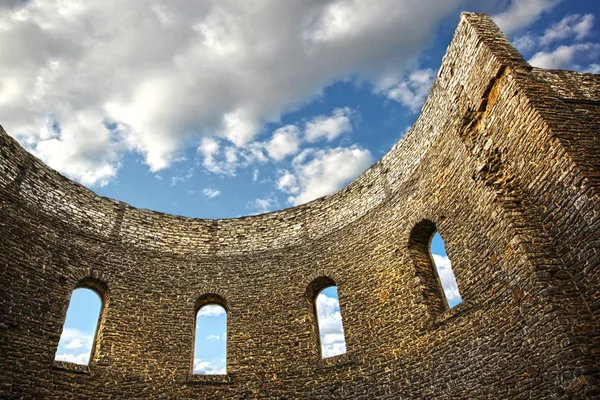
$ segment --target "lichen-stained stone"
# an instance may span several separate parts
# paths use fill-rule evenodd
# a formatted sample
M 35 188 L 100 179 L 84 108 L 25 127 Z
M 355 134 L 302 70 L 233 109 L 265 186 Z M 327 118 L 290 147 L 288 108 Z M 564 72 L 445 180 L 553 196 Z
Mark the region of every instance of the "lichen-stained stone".
M 165 215 L 98 196 L 43 165 L 1 130 L 0 135 L 0 398 L 78 399 L 83 398 L 161 399 L 232 398 L 315 399 L 482 398 L 600 398 L 599 356 L 600 272 L 600 76 L 566 71 L 548 71 L 530 67 L 487 16 L 467 13 L 462 18 L 418 121 L 394 148 L 346 189 L 308 204 L 263 215 L 224 220 L 204 220 Z M 91 282 L 101 290 L 106 300 L 92 359 L 86 368 L 53 361 L 72 289 Z M 228 311 L 227 376 L 205 378 L 192 375 L 194 320 L 198 304 L 206 298 L 219 298 Z M 348 353 L 321 361 L 308 292 L 319 278 L 337 284 Z M 447 310 L 427 253 L 428 235 L 437 230 L 442 234 L 464 302 Z

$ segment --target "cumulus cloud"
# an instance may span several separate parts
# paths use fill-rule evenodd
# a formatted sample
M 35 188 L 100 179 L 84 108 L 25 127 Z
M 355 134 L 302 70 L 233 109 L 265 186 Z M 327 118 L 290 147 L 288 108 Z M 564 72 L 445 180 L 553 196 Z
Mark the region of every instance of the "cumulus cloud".
M 513 43 L 522 53 L 529 53 L 537 50 L 529 60 L 530 64 L 537 67 L 553 69 L 571 69 L 585 71 L 593 70 L 594 61 L 599 55 L 600 45 L 593 43 L 573 43 L 584 39 L 590 36 L 596 18 L 590 14 L 573 14 L 566 16 L 558 22 L 545 29 L 542 35 L 536 35 L 532 32 L 528 32 L 516 38 Z M 592 63 L 586 68 L 577 63 L 586 61 Z M 568 41 L 557 47 L 551 47 L 552 43 Z
M 216 341 L 221 339 L 220 335 L 216 335 L 213 334 L 209 335 L 206 337 L 207 342 L 208 341 Z
M 352 132 L 352 127 L 350 117 L 352 111 L 347 107 L 335 109 L 331 116 L 325 116 L 323 115 L 315 117 L 306 123 L 305 131 L 306 141 L 313 143 L 323 139 L 331 141 L 342 134 Z
M 82 342 L 81 338 L 77 337 L 68 342 L 64 347 L 67 349 L 75 349 L 80 348 L 84 346 L 83 341 Z
M 222 307 L 218 305 L 214 304 L 211 304 L 204 306 L 199 310 L 198 315 L 199 316 L 214 317 L 219 316 L 225 314 L 225 309 Z
M 226 374 L 226 367 L 222 366 L 216 365 L 208 361 L 204 361 L 196 358 L 194 361 L 194 373 L 198 374 L 217 375 L 222 375 Z
M 253 162 L 266 162 L 265 152 L 272 161 L 279 162 L 290 156 L 297 154 L 300 150 L 302 142 L 313 143 L 323 139 L 330 141 L 341 135 L 352 131 L 351 116 L 353 112 L 349 107 L 335 108 L 330 116 L 324 115 L 315 116 L 305 123 L 304 130 L 297 125 L 289 124 L 280 128 L 275 130 L 269 140 L 262 142 L 251 142 L 245 149 L 239 151 L 244 157 L 246 165 Z M 214 157 L 211 153 L 209 162 L 214 164 Z M 257 177 L 257 173 L 253 175 Z
M 183 183 L 187 181 L 193 177 L 194 173 L 194 169 L 190 168 L 184 175 L 177 176 L 173 176 L 171 179 L 170 186 L 174 186 L 180 183 Z
M 119 125 L 115 125 L 111 131 L 103 121 L 101 115 L 91 110 L 87 110 L 71 114 L 62 119 L 60 126 L 53 116 L 48 116 L 39 130 L 36 138 L 25 138 L 25 145 L 32 153 L 65 174 L 77 180 L 86 185 L 104 186 L 116 177 L 117 171 L 120 166 L 120 152 L 124 145 L 117 136 L 128 130 Z M 0 106 L 2 106 L 2 98 L 6 90 L 0 89 Z M 18 129 L 15 133 L 19 133 Z
M 259 213 L 264 213 L 269 212 L 275 209 L 279 204 L 276 198 L 272 196 L 268 196 L 270 197 L 260 198 L 254 199 L 250 204 L 250 208 Z
M 77 364 L 87 365 L 89 362 L 89 357 L 90 357 L 89 353 L 83 353 L 75 355 L 70 353 L 61 353 L 56 355 L 55 359 L 58 361 L 62 361 L 69 362 Z
M 202 139 L 197 151 L 203 156 L 203 165 L 208 171 L 219 174 L 234 175 L 237 167 L 237 157 L 235 147 L 228 147 L 223 153 L 223 155 L 219 161 L 218 157 L 222 154 L 219 142 L 213 138 L 208 137 Z
M 541 16 L 541 15 L 550 11 L 563 0 L 512 0 L 506 10 L 492 17 L 501 30 L 506 34 L 510 34 L 523 28 L 538 20 Z
M 211 199 L 217 197 L 221 195 L 221 191 L 217 189 L 213 188 L 204 188 L 203 191 L 202 191 L 205 196 Z
M 205 161 L 208 157 L 210 160 L 206 163 L 212 163 L 212 157 L 218 155 L 220 151 L 220 147 L 218 141 L 213 138 L 203 138 L 198 146 L 197 151 L 205 157 Z
M 452 269 L 450 259 L 446 256 L 432 254 L 433 260 L 437 270 L 446 297 L 449 304 L 452 305 L 459 303 L 461 301 L 461 297 L 458 288 Z
M 568 45 L 562 45 L 552 51 L 540 51 L 533 55 L 529 62 L 532 66 L 549 69 L 579 69 L 575 63 L 575 58 L 579 55 L 591 59 L 596 59 L 600 51 L 600 44 L 588 43 L 578 43 L 580 44 Z
M 26 2 L 12 2 L 0 9 L 0 45 L 4 57 L 0 69 L 0 118 L 5 129 L 51 166 L 87 185 L 103 185 L 116 177 L 123 154 L 133 151 L 141 154 L 152 172 L 170 167 L 187 142 L 208 137 L 220 137 L 226 141 L 203 160 L 206 167 L 231 175 L 244 159 L 235 148 L 244 148 L 257 137 L 265 123 L 278 121 L 282 114 L 298 107 L 321 92 L 327 84 L 352 77 L 375 84 L 382 76 L 400 74 L 402 66 L 417 55 L 440 21 L 451 13 L 464 0 L 405 0 L 400 7 L 396 0 L 381 0 L 377 7 L 357 0 L 301 1 L 270 0 L 247 6 L 235 0 L 209 0 L 198 3 L 185 0 L 124 2 L 113 0 L 92 2 L 39 0 Z
M 372 157 L 370 151 L 356 146 L 319 150 L 309 149 L 305 150 L 295 157 L 292 163 L 292 171 L 282 171 L 276 185 L 279 190 L 290 195 L 287 201 L 295 206 L 332 193 L 340 189 L 350 181 L 358 176 L 372 164 Z
M 600 74 L 600 64 L 592 63 L 594 64 L 591 64 L 586 68 L 584 72 L 587 72 L 595 74 Z
M 537 47 L 539 40 L 533 34 L 527 33 L 516 38 L 511 42 L 517 50 L 522 53 L 527 53 L 531 51 Z
M 419 69 L 410 73 L 406 79 L 393 87 L 386 90 L 387 97 L 398 102 L 408 108 L 412 113 L 416 113 L 420 110 L 428 95 L 432 84 L 435 78 L 435 71 L 431 69 Z
M 78 329 L 70 328 L 64 328 L 60 338 L 55 359 L 61 361 L 71 362 L 79 364 L 88 364 L 89 359 L 93 342 L 93 335 L 82 331 Z
M 280 161 L 287 157 L 295 154 L 299 151 L 300 139 L 300 133 L 298 128 L 294 125 L 288 125 L 276 130 L 269 141 L 265 144 L 265 148 L 269 156 L 276 161 Z
M 286 193 L 297 195 L 300 191 L 300 187 L 297 179 L 295 175 L 286 170 L 284 170 L 276 183 L 276 187 L 280 190 Z
M 547 45 L 555 41 L 562 40 L 569 38 L 573 38 L 577 40 L 581 40 L 589 36 L 594 24 L 595 18 L 592 14 L 587 14 L 583 15 L 579 14 L 567 15 L 560 21 L 545 30 L 544 34 L 540 39 L 540 45 Z
M 90 349 L 92 345 L 93 341 L 93 335 L 74 328 L 69 328 L 65 327 L 60 338 L 59 347 L 62 343 L 67 348 L 71 349 L 76 348 L 86 348 Z M 71 345 L 71 347 L 67 347 L 67 346 Z
M 201 159 L 201 165 L 208 171 L 218 175 L 231 176 L 235 176 L 239 168 L 244 168 L 255 163 L 265 163 L 268 159 L 264 152 L 265 143 L 255 142 L 249 144 L 244 148 L 236 147 L 225 140 L 221 138 L 205 137 L 200 142 L 197 152 Z
M 317 297 L 316 303 L 317 307 L 317 314 L 321 339 L 322 354 L 324 358 L 345 353 L 346 349 L 342 320 L 339 308 L 339 303 L 336 298 L 320 293 Z

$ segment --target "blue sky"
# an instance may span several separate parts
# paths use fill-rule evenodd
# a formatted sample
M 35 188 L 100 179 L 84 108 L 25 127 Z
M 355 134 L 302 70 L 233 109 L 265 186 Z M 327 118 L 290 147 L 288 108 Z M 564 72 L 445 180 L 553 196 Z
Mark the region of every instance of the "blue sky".
M 0 2 L 0 125 L 22 145 L 53 168 L 99 193 L 141 208 L 200 218 L 226 218 L 261 213 L 298 205 L 343 188 L 390 149 L 414 123 L 456 27 L 461 10 L 489 13 L 532 65 L 600 73 L 599 1 L 593 0 L 380 0 L 320 0 L 247 2 L 239 0 L 154 0 L 129 2 L 106 0 L 101 2 L 10 0 Z
M 85 288 L 75 289 L 72 295 L 70 301 L 63 330 L 56 353 L 55 359 L 80 364 L 88 364 L 90 357 L 96 329 L 102 305 L 100 297 L 93 291 Z
M 226 310 L 219 305 L 213 304 L 209 304 L 201 308 L 198 312 L 196 318 L 196 324 L 194 352 L 193 372 L 197 374 L 226 374 L 226 353 L 227 331 L 227 317 Z
M 600 6 L 593 0 L 434 1 L 430 0 L 381 0 L 375 3 L 350 0 L 332 1 L 267 1 L 251 8 L 237 1 L 58 2 L 50 1 L 9 1 L 0 6 L 0 42 L 5 62 L 0 67 L 0 124 L 27 148 L 52 167 L 102 195 L 125 201 L 137 207 L 201 218 L 226 218 L 271 211 L 296 205 L 340 189 L 388 151 L 415 120 L 458 21 L 460 10 L 489 12 L 534 65 L 592 71 L 600 69 L 597 13 Z
M 432 259 L 441 282 L 443 291 L 447 301 L 448 306 L 451 308 L 459 304 L 462 300 L 458 286 L 453 273 L 451 262 L 446 252 L 445 245 L 441 236 L 437 231 L 433 237 L 430 246 L 430 251 Z

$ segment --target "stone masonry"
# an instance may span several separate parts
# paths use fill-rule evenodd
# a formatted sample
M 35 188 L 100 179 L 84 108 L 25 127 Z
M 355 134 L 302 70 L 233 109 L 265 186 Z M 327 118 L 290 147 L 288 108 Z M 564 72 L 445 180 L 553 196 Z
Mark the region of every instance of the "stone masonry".
M 600 133 L 600 75 L 532 68 L 486 15 L 464 13 L 418 121 L 393 149 L 344 190 L 301 206 L 257 216 L 217 220 L 192 219 L 140 209 L 100 196 L 56 173 L 27 152 L 0 128 L 0 398 L 80 399 L 87 398 L 160 399 L 213 398 L 317 399 L 600 398 Z M 90 287 L 103 296 L 103 310 L 89 367 L 53 361 L 71 294 L 76 287 Z M 227 309 L 227 376 L 192 376 L 195 312 L 207 302 L 218 302 Z M 332 284 L 337 284 L 348 353 L 321 360 L 313 303 L 316 292 Z M 429 240 L 436 229 L 442 234 L 464 302 L 448 310 L 428 253 Z

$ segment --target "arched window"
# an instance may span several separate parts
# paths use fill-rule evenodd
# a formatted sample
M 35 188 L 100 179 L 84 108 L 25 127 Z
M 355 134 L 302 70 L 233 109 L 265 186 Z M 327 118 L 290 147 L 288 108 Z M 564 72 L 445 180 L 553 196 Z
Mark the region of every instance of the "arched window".
M 330 278 L 322 276 L 316 279 L 307 287 L 306 298 L 309 310 L 309 318 L 313 325 L 313 335 L 316 344 L 315 349 L 315 355 L 318 353 L 322 359 L 346 353 L 346 346 L 343 326 L 338 297 L 337 287 L 334 281 Z
M 449 308 L 451 308 L 462 302 L 462 300 L 454 274 L 452 268 L 450 260 L 447 256 L 444 243 L 438 231 L 434 233 L 430 245 L 430 252 L 432 260 L 436 268 L 437 274 Z
M 85 365 L 88 365 L 93 354 L 103 305 L 103 301 L 101 295 L 93 289 L 82 287 L 74 290 L 71 296 L 62 332 L 55 356 L 55 360 L 68 362 Z
M 437 231 L 435 223 L 429 220 L 422 220 L 411 230 L 408 246 L 409 253 L 412 259 L 415 270 L 415 277 L 423 296 L 422 300 L 429 310 L 432 317 L 456 305 L 462 301 L 454 274 L 441 237 Z
M 223 302 L 214 303 L 210 302 L 210 298 L 204 298 L 200 303 L 196 314 L 194 356 L 193 361 L 193 374 L 218 375 L 222 375 L 226 374 L 226 352 L 227 330 L 227 312 Z
M 332 286 L 322 290 L 317 296 L 315 304 L 317 315 L 322 358 L 326 358 L 346 353 L 346 345 L 341 315 L 339 305 L 338 295 L 336 286 Z

